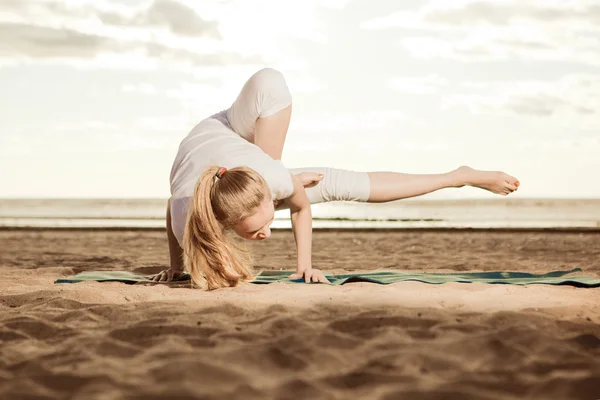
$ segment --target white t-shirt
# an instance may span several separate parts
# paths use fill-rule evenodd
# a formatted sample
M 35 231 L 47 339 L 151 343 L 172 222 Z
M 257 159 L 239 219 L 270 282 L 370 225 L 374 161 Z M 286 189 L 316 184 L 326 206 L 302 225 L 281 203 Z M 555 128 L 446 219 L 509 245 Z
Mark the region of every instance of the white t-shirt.
M 180 245 L 183 241 L 183 235 L 187 214 L 187 208 L 193 194 L 196 183 L 206 168 L 212 165 L 218 165 L 229 169 L 240 166 L 248 166 L 262 175 L 270 188 L 274 199 L 280 200 L 291 196 L 293 192 L 293 183 L 289 171 L 280 160 L 274 160 L 260 148 L 242 137 L 232 130 L 227 119 L 227 109 L 203 120 L 193 128 L 189 134 L 182 140 L 171 171 L 170 180 L 172 198 L 171 203 L 171 217 L 173 231 Z

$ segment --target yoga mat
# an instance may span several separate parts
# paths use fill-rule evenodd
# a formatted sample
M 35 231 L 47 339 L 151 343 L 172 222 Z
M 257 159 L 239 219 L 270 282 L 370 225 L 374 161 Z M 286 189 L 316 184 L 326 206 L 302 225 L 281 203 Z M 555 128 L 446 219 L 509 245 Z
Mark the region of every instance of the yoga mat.
M 566 276 L 576 272 L 583 272 L 579 267 L 568 271 L 554 271 L 544 274 L 533 274 L 521 272 L 482 272 L 460 273 L 422 273 L 399 271 L 382 271 L 346 274 L 326 274 L 332 285 L 341 285 L 351 282 L 370 282 L 380 284 L 388 284 L 405 281 L 417 281 L 432 284 L 440 284 L 448 282 L 502 284 L 526 285 L 531 284 L 568 285 L 584 288 L 600 287 L 600 278 L 576 275 Z M 125 271 L 86 271 L 71 277 L 58 279 L 54 283 L 75 283 L 85 281 L 96 281 L 100 282 L 115 281 L 131 284 L 145 282 L 151 282 L 146 275 Z M 282 271 L 263 271 L 250 283 L 261 284 L 266 284 L 274 282 L 297 283 L 305 283 L 302 279 L 291 280 L 287 277 L 295 272 L 290 270 Z M 176 280 L 181 281 L 190 279 L 186 273 Z

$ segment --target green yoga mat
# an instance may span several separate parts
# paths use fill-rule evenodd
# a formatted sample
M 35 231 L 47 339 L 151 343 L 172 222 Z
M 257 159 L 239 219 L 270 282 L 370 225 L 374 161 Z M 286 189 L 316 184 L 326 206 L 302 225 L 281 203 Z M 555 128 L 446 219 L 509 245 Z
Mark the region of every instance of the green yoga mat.
M 537 284 L 568 285 L 587 288 L 600 287 L 600 278 L 576 275 L 569 275 L 578 272 L 583 272 L 579 267 L 568 271 L 555 271 L 544 274 L 533 274 L 521 272 L 483 272 L 461 273 L 420 273 L 400 271 L 380 271 L 363 273 L 341 274 L 325 274 L 333 285 L 341 285 L 351 282 L 370 282 L 380 284 L 388 284 L 405 281 L 417 281 L 432 284 L 439 284 L 450 282 L 472 283 L 477 282 L 493 284 L 513 284 L 520 285 Z M 146 275 L 125 271 L 87 271 L 68 278 L 57 279 L 54 283 L 75 283 L 85 281 L 97 281 L 101 282 L 116 281 L 131 284 L 145 282 L 151 282 Z M 297 283 L 304 283 L 303 279 L 291 280 L 287 277 L 296 271 L 263 271 L 250 283 L 261 284 L 266 284 L 274 282 Z M 185 274 L 178 279 L 179 281 L 188 280 L 189 276 Z

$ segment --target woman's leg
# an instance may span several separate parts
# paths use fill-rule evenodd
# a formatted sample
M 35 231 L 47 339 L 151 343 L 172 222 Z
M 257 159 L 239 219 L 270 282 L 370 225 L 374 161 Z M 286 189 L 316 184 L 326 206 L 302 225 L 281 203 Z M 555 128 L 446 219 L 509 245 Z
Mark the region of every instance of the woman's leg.
M 487 190 L 500 195 L 508 195 L 517 189 L 520 183 L 517 179 L 503 172 L 497 171 L 483 171 L 464 166 L 450 172 L 439 174 L 407 174 L 392 172 L 369 172 L 371 188 L 368 202 L 384 202 L 419 196 L 445 188 L 471 186 Z
M 482 188 L 497 194 L 506 195 L 518 189 L 519 181 L 515 178 L 500 171 L 482 171 L 464 167 L 442 174 L 408 174 L 393 172 L 359 172 L 330 168 L 320 168 L 306 168 L 290 169 L 295 175 L 305 172 L 312 172 L 322 174 L 323 178 L 317 185 L 306 189 L 311 204 L 334 201 L 386 202 L 423 195 L 444 188 L 470 186 Z
M 246 82 L 236 100 L 227 112 L 227 116 L 233 130 L 247 140 L 255 144 L 274 159 L 281 159 L 283 148 L 291 117 L 292 103 L 292 97 L 282 73 L 272 68 L 263 68 L 251 76 Z

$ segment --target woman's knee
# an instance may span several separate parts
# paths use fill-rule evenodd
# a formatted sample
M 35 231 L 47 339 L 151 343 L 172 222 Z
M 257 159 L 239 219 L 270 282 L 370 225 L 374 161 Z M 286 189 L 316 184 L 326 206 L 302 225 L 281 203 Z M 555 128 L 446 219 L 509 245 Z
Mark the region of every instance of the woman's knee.
M 255 73 L 251 76 L 250 80 L 256 88 L 263 89 L 269 88 L 273 86 L 281 86 L 286 84 L 285 78 L 282 72 L 273 68 L 267 67 L 261 69 Z
M 259 117 L 269 116 L 291 104 L 292 100 L 292 96 L 283 73 L 278 70 L 271 68 L 263 68 L 254 74 L 250 79 L 253 90 L 256 93 L 259 104 L 260 113 Z

